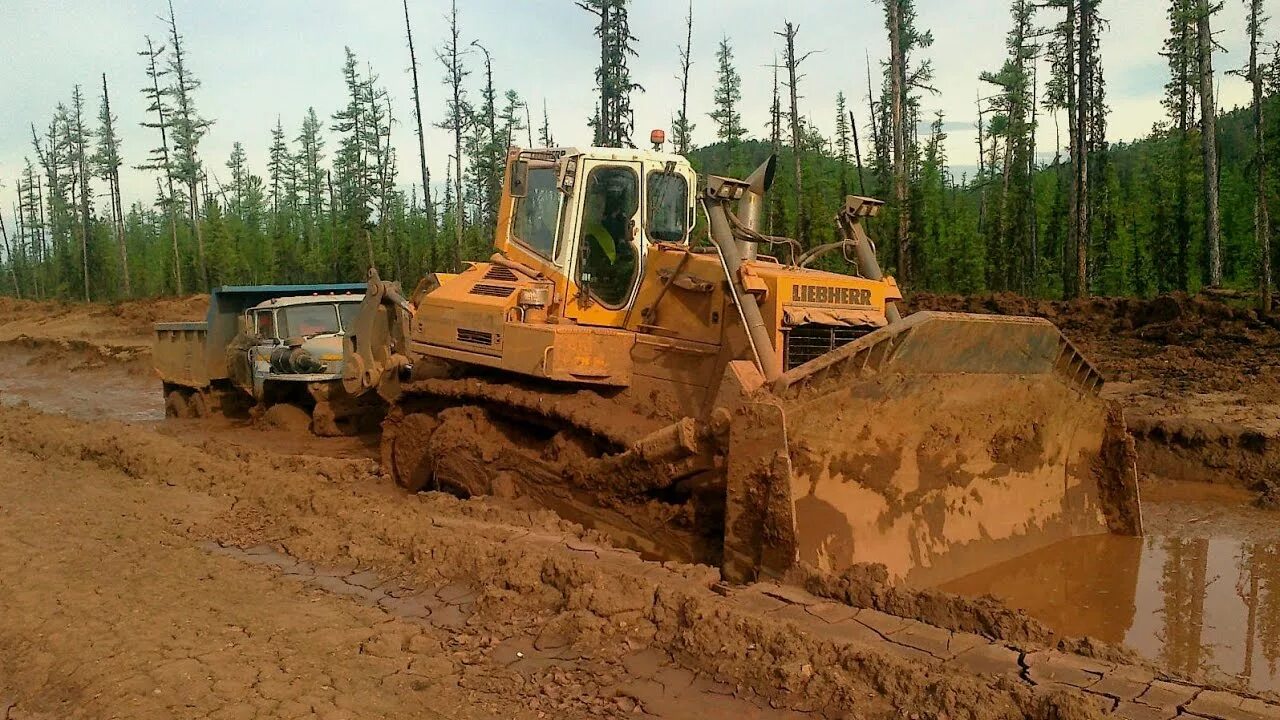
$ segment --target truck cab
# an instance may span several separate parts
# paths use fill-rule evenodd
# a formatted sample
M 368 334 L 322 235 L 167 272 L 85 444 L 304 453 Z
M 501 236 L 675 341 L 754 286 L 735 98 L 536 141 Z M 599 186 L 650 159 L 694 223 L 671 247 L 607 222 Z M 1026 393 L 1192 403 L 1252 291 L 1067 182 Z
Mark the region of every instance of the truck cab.
M 267 382 L 315 383 L 338 380 L 342 377 L 343 339 L 353 327 L 363 295 L 351 293 L 335 295 L 272 298 L 245 311 L 241 334 L 251 342 L 246 349 L 246 367 L 251 368 L 252 394 L 259 399 L 263 399 Z

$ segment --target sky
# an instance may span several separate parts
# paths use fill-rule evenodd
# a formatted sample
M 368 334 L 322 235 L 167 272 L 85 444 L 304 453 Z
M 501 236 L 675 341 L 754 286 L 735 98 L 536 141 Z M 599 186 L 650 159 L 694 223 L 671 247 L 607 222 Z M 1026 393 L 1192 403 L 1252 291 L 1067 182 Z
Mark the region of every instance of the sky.
M 196 96 L 199 113 L 215 122 L 200 150 L 215 180 L 229 177 L 225 162 L 235 141 L 244 143 L 253 171 L 264 175 L 270 131 L 278 117 L 292 139 L 310 106 L 326 121 L 345 102 L 341 68 L 347 45 L 390 92 L 396 123 L 393 128 L 402 185 L 418 181 L 410 73 L 401 0 L 173 0 L 180 32 L 184 35 L 190 68 L 203 83 Z M 157 132 L 140 126 L 146 118 L 143 96 L 145 35 L 165 44 L 167 6 L 159 0 L 0 0 L 0 131 L 0 210 L 7 214 L 16 199 L 16 177 L 32 152 L 30 125 L 46 126 L 58 102 L 68 103 L 74 86 L 83 85 L 94 125 L 104 72 L 123 141 L 125 204 L 154 197 L 154 176 L 132 168 L 158 143 Z M 714 125 L 710 118 L 718 41 L 729 38 L 741 73 L 744 123 L 752 137 L 766 137 L 773 65 L 784 20 L 798 24 L 797 49 L 813 53 L 801 67 L 801 111 L 829 135 L 835 127 L 835 95 L 843 90 L 858 115 L 864 154 L 871 144 L 866 129 L 867 56 L 878 79 L 878 59 L 887 54 L 882 7 L 870 0 L 695 0 L 690 102 L 695 145 L 714 141 Z M 462 44 L 476 40 L 491 51 L 495 86 L 515 89 L 528 101 L 537 128 L 545 101 L 554 137 L 560 145 L 589 146 L 598 44 L 592 33 L 595 18 L 569 0 L 463 0 L 458 4 Z M 923 97 L 924 118 L 945 112 L 949 156 L 958 173 L 976 164 L 976 96 L 985 90 L 978 74 L 1001 66 L 1011 20 L 1005 0 L 916 0 L 919 28 L 932 31 L 934 44 L 919 55 L 932 61 L 938 94 Z M 1169 73 L 1159 52 L 1167 26 L 1164 0 L 1103 0 L 1100 11 L 1109 21 L 1101 40 L 1110 109 L 1109 140 L 1140 138 L 1164 117 L 1160 102 Z M 646 90 L 633 96 L 637 143 L 653 128 L 668 127 L 679 98 L 677 47 L 683 42 L 687 0 L 634 0 L 630 9 L 638 56 L 630 61 L 633 77 Z M 445 116 L 444 70 L 434 54 L 446 38 L 449 0 L 409 0 L 421 76 L 424 118 L 436 122 Z M 1248 86 L 1225 71 L 1241 67 L 1247 59 L 1243 1 L 1228 0 L 1214 27 L 1223 51 L 1215 56 L 1221 107 L 1228 109 L 1248 102 Z M 442 181 L 452 145 L 448 132 L 428 127 L 427 148 L 434 183 Z M 473 49 L 466 58 L 473 99 L 483 83 L 483 54 Z M 1054 120 L 1042 117 L 1040 147 L 1055 146 Z

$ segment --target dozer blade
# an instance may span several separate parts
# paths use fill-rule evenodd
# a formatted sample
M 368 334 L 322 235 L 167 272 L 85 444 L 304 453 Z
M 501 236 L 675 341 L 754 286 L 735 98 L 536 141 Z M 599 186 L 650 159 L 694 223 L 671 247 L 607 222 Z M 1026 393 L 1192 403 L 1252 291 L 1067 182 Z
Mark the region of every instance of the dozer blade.
M 1102 378 L 1051 323 L 1041 319 L 921 312 L 868 335 L 785 374 L 773 387 L 783 412 L 789 458 L 790 513 L 795 546 L 783 554 L 825 571 L 837 571 L 858 563 L 883 563 L 895 579 L 919 585 L 940 583 L 1070 537 L 1106 533 L 1141 534 L 1141 521 L 1133 450 L 1119 410 L 1098 397 Z M 773 549 L 759 555 L 764 574 L 785 572 L 766 560 L 780 555 Z M 785 524 L 774 509 L 772 523 Z

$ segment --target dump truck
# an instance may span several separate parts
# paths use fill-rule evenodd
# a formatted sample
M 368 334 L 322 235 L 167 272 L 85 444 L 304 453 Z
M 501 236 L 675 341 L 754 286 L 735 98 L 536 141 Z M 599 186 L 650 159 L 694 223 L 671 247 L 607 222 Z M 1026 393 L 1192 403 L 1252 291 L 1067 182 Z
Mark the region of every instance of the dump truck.
M 796 578 L 798 572 L 839 573 L 877 563 L 897 582 L 934 585 L 1073 536 L 1142 533 L 1134 452 L 1120 411 L 1099 396 L 1103 378 L 1054 325 L 1044 319 L 927 312 L 901 315 L 896 280 L 882 274 L 866 225 L 883 203 L 866 197 L 847 197 L 829 242 L 813 248 L 762 231 L 762 208 L 777 165 L 772 158 L 745 180 L 710 175 L 701 183 L 686 158 L 654 150 L 595 148 L 512 149 L 508 157 L 492 259 L 423 278 L 408 295 L 372 270 L 354 330 L 345 340 L 345 386 L 351 394 L 377 394 L 389 404 L 380 447 L 385 469 L 402 487 L 530 501 L 606 534 L 649 557 L 716 564 L 730 582 Z M 692 239 L 698 211 L 705 217 L 710 242 Z M 816 264 L 849 268 L 849 273 L 818 270 Z
M 213 290 L 205 322 L 168 322 L 155 324 L 153 356 L 164 394 L 166 417 L 205 417 L 215 413 L 261 412 L 278 403 L 293 404 L 310 412 L 312 431 L 321 436 L 352 434 L 377 407 L 377 398 L 354 399 L 343 390 L 342 338 L 353 324 L 363 298 L 364 284 L 229 286 Z

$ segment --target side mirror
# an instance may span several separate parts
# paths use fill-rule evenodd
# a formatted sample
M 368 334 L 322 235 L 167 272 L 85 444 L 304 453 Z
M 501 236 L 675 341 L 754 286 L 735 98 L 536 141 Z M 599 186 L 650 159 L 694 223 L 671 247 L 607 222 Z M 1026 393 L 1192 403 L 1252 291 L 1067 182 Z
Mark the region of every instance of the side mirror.
M 527 196 L 527 190 L 529 163 L 524 160 L 519 160 L 513 165 L 510 187 L 510 196 L 514 198 L 523 198 Z

